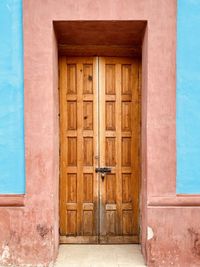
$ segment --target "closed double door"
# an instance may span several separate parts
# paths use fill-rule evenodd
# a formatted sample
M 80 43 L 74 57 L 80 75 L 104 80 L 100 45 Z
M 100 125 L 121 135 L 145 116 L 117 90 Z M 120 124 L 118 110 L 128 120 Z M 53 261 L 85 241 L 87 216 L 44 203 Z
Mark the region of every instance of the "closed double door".
M 139 76 L 139 63 L 137 59 L 105 57 L 89 57 L 85 58 L 73 57 L 60 57 L 59 61 L 60 95 L 60 243 L 135 243 L 139 242 L 138 211 L 139 178 L 140 170 L 140 109 Z

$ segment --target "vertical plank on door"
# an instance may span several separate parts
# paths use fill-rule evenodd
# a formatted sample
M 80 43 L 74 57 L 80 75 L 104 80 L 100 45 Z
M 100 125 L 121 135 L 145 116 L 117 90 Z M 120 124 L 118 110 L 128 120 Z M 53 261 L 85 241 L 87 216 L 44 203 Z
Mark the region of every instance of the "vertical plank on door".
M 121 236 L 122 236 L 122 194 L 121 167 L 121 163 L 122 159 L 120 155 L 122 154 L 121 139 L 121 126 L 122 122 L 121 115 L 121 95 L 122 87 L 121 66 L 120 62 L 117 64 L 115 64 L 116 68 L 116 118 L 116 164 L 116 178 L 117 182 L 116 184 L 117 198 L 116 202 L 117 206 L 117 222 L 115 222 L 117 226 L 118 231 L 117 231 L 116 235 Z
M 67 151 L 67 141 L 65 133 L 65 131 L 67 127 L 67 116 L 65 108 L 66 97 L 67 91 L 67 81 L 66 70 L 67 72 L 66 58 L 64 57 L 60 57 L 59 60 L 59 69 L 60 73 L 59 78 L 60 102 L 60 133 L 60 147 L 62 147 L 62 149 L 60 149 L 60 181 L 59 185 L 60 197 L 59 207 L 60 221 L 60 234 L 63 235 L 66 233 L 66 215 L 65 217 L 66 211 L 66 179 L 65 168 L 67 165 L 66 157 Z
M 104 95 L 105 87 L 105 77 L 104 73 L 105 71 L 105 67 L 104 58 L 99 58 L 99 109 L 99 163 L 101 167 L 105 166 L 105 93 Z M 100 174 L 99 176 L 99 191 L 100 197 L 99 195 L 100 203 L 100 223 L 100 234 L 105 235 L 106 231 L 105 224 L 103 223 L 106 219 L 106 213 L 105 209 L 106 199 L 106 191 L 105 184 L 102 180 L 102 178 Z

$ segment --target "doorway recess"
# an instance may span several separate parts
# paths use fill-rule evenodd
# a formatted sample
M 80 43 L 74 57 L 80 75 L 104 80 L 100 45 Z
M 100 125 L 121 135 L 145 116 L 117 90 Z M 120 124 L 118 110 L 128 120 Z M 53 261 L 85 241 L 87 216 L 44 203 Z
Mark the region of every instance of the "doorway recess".
M 99 76 L 99 62 L 97 65 L 95 62 L 95 56 L 96 58 L 100 57 L 104 61 L 108 61 L 107 65 L 101 66 L 100 70 L 102 69 L 104 72 L 103 76 L 104 82 L 106 79 L 110 79 L 110 84 L 108 85 L 112 87 L 111 83 L 113 79 L 115 80 L 114 83 L 119 84 L 118 86 L 122 93 L 122 98 L 121 93 L 114 96 L 113 92 L 113 99 L 109 100 L 111 96 L 107 96 L 109 101 L 105 101 L 103 109 L 101 110 L 101 114 L 106 108 L 107 103 L 110 109 L 114 104 L 117 111 L 119 103 L 121 106 L 120 110 L 124 112 L 129 112 L 127 107 L 131 106 L 129 104 L 133 105 L 132 100 L 135 101 L 134 105 L 139 103 L 139 107 L 137 107 L 137 113 L 140 108 L 140 101 L 138 97 L 142 94 L 136 95 L 132 97 L 134 98 L 136 96 L 137 99 L 132 99 L 132 98 L 128 99 L 127 96 L 130 95 L 130 92 L 124 92 L 124 97 L 123 94 L 123 90 L 132 90 L 130 85 L 128 89 L 129 80 L 132 84 L 131 78 L 129 78 L 130 73 L 134 73 L 135 69 L 137 70 L 136 78 L 137 82 L 132 81 L 136 89 L 139 92 L 141 88 L 141 79 L 140 75 L 141 71 L 141 51 L 142 41 L 146 25 L 146 21 L 84 21 L 54 21 L 54 26 L 57 38 L 58 44 L 58 52 L 61 64 L 60 73 L 62 72 L 62 79 L 64 79 L 65 75 L 69 77 L 71 74 L 72 81 L 66 80 L 66 85 L 63 86 L 67 88 L 68 85 L 71 81 L 73 87 L 76 83 L 76 81 L 73 86 L 74 78 L 78 81 L 79 80 L 76 75 L 77 71 L 84 72 L 84 67 L 87 75 L 88 73 L 88 81 L 85 83 L 84 78 L 85 73 L 79 77 L 84 82 L 86 87 L 89 86 L 89 90 L 93 87 L 90 86 L 99 86 L 99 79 L 98 81 Z M 70 208 L 72 205 L 68 203 L 69 208 L 68 209 L 68 218 L 63 221 L 61 219 L 61 229 L 60 227 L 61 238 L 60 239 L 61 243 L 97 243 L 101 241 L 100 243 L 136 243 L 140 240 L 138 234 L 132 235 L 130 238 L 130 234 L 126 234 L 126 229 L 130 233 L 136 233 L 138 227 L 137 223 L 131 222 L 133 215 L 130 206 L 128 211 L 127 209 L 124 213 L 124 218 L 121 219 L 121 223 L 116 225 L 121 225 L 122 229 L 115 229 L 115 231 L 121 232 L 125 231 L 125 235 L 119 236 L 118 235 L 115 239 L 109 232 L 103 239 L 102 236 L 99 240 L 99 235 L 103 228 L 110 227 L 109 225 L 105 226 L 105 223 L 101 221 L 102 213 L 97 211 L 98 216 L 94 220 L 98 220 L 97 224 L 97 231 L 93 238 L 83 238 L 84 231 L 79 224 L 80 231 L 79 236 L 81 238 L 77 238 L 77 231 L 75 231 L 75 227 L 73 222 L 76 222 L 77 218 L 76 214 L 74 211 L 78 209 Z M 86 98 L 89 97 L 85 102 L 79 99 L 82 94 L 78 95 L 75 86 L 74 91 L 76 95 L 74 99 L 72 99 L 73 92 L 71 91 L 71 95 L 69 101 L 69 108 L 67 108 L 68 112 L 71 108 L 71 112 L 80 113 L 76 110 L 75 112 L 76 103 L 75 105 L 72 100 L 76 100 L 78 102 L 82 103 L 83 109 L 84 111 L 84 104 L 89 105 L 91 101 L 88 100 L 91 96 L 87 95 Z M 80 151 L 76 148 L 74 136 L 69 136 L 70 141 L 67 145 L 69 149 L 70 145 L 72 150 L 78 150 L 71 158 L 68 154 L 69 164 L 75 164 L 77 154 L 80 154 Z M 102 143 L 105 149 L 107 140 L 112 143 L 109 144 L 107 149 L 113 148 L 111 149 L 116 152 L 114 146 L 119 145 L 121 148 L 119 155 L 123 152 L 123 143 L 121 144 L 118 140 L 118 144 L 113 145 L 113 140 L 114 140 L 113 136 L 105 137 L 105 144 Z M 86 207 L 85 214 L 87 214 L 86 219 L 80 220 L 82 224 L 85 224 L 87 230 L 87 224 L 94 228 L 89 218 L 93 214 L 89 214 L 90 209 L 88 208 L 92 205 L 88 204 L 83 204 L 84 207 Z M 111 214 L 107 216 L 111 216 L 109 220 L 112 221 L 114 217 L 114 208 L 115 204 L 111 203 L 107 203 L 108 209 L 104 215 L 106 221 L 106 214 Z M 71 184 L 76 183 L 72 186 L 76 187 L 78 183 L 74 181 L 76 175 L 78 176 L 78 166 L 77 168 L 77 173 L 75 174 L 69 174 L 72 175 L 68 177 Z M 122 139 L 122 133 L 120 133 L 120 137 L 123 142 L 130 142 L 128 134 L 131 136 L 131 132 L 129 133 L 127 132 Z M 124 181 L 126 187 L 133 186 L 132 182 L 128 182 L 129 178 L 127 175 L 129 175 L 127 171 L 128 169 L 127 165 L 124 169 L 127 173 L 124 177 L 127 176 L 127 182 Z M 77 197 L 73 196 L 74 192 L 69 193 L 69 188 L 68 191 L 64 190 L 68 195 L 70 201 L 75 201 Z M 126 164 L 128 164 L 128 158 L 130 153 L 128 152 L 129 148 L 128 143 L 124 147 L 125 154 L 128 153 L 127 160 Z M 63 201 L 61 196 L 60 214 L 62 218 L 63 208 Z M 69 238 L 66 238 L 65 234 L 66 234 L 64 229 L 67 229 L 67 224 L 70 225 L 68 230 L 69 232 Z M 68 123 L 72 123 L 71 127 L 73 128 L 78 122 L 74 122 L 68 118 Z M 112 77 L 113 73 L 118 69 L 115 75 L 119 75 L 120 80 Z M 127 120 L 127 125 L 124 127 L 129 127 L 129 118 L 127 119 L 128 114 L 125 115 L 125 120 Z M 109 175 L 107 176 L 111 178 L 110 186 L 115 181 L 112 181 L 114 174 Z M 117 97 L 120 99 L 120 103 L 115 102 L 114 98 Z M 124 197 L 128 199 L 130 194 L 125 192 Z M 93 85 L 93 78 L 97 81 L 98 85 Z M 96 91 L 99 91 L 96 96 L 93 96 L 93 98 L 98 97 L 101 88 Z M 90 140 L 92 135 L 89 137 L 85 138 L 86 142 Z M 122 159 L 118 161 L 123 163 L 123 158 L 126 158 L 126 154 L 125 156 L 120 158 Z M 113 157 L 107 160 L 112 164 Z M 101 200 L 98 200 L 97 203 L 93 203 L 94 206 L 101 202 Z M 122 129 L 121 123 L 120 126 L 116 126 L 119 128 L 118 131 Z M 114 197 L 114 190 L 111 194 L 111 198 Z M 119 179 L 123 180 L 123 175 L 124 174 L 120 174 L 121 178 Z M 112 74 L 112 69 L 113 65 L 115 70 Z M 84 218 L 82 211 L 78 216 L 83 216 Z M 63 190 L 60 190 L 60 194 L 63 195 Z M 138 113 L 138 118 L 140 121 L 140 114 Z M 90 115 L 86 114 L 84 118 L 84 119 Z M 138 138 L 136 142 L 140 142 L 140 138 Z M 61 177 L 63 171 L 61 165 Z M 61 99 L 59 104 L 64 103 Z M 123 198 L 123 191 L 122 194 L 119 198 Z M 136 118 L 134 112 L 132 117 Z M 61 134 L 61 144 L 62 142 L 62 132 Z M 85 236 L 89 235 L 90 230 Z M 100 109 L 98 103 L 98 112 Z M 129 62 L 130 60 L 134 60 L 133 62 Z M 108 74 L 106 74 L 106 70 L 108 70 Z M 64 84 L 62 80 L 60 84 Z M 78 61 L 83 60 L 83 63 Z M 117 169 L 117 166 L 112 169 Z M 125 206 L 129 207 L 128 206 L 127 202 Z M 137 209 L 134 208 L 134 213 Z M 123 78 L 125 82 L 123 85 Z M 116 117 L 115 119 L 117 120 L 117 116 L 113 115 Z M 107 127 L 106 124 L 102 126 Z M 140 177 L 140 170 L 138 174 Z M 64 186 L 62 183 L 60 187 Z M 114 201 L 112 198 L 110 202 Z M 108 231 L 112 231 L 115 227 L 112 229 Z M 66 65 L 68 67 L 62 67 Z M 123 71 L 125 76 L 123 77 Z M 73 78 L 73 72 L 75 76 Z M 67 90 L 71 90 L 69 87 Z M 86 94 L 90 94 L 89 91 Z M 88 112 L 86 107 L 86 113 Z M 82 137 L 83 141 L 84 139 L 83 135 Z M 65 97 L 66 93 L 63 94 Z M 86 156 L 86 162 L 87 160 L 87 155 Z M 123 105 L 125 109 L 123 110 Z M 95 118 L 95 113 L 93 115 Z M 106 156 L 104 160 L 106 161 Z M 69 172 L 71 173 L 71 168 Z M 135 197 L 138 199 L 140 197 Z M 132 199 L 131 201 L 136 201 Z M 121 211 L 123 215 L 123 211 L 121 210 Z M 101 224 L 104 226 L 102 228 Z M 96 119 L 99 121 L 99 118 Z M 107 122 L 110 123 L 112 124 L 112 122 Z M 96 141 L 93 143 L 96 144 Z M 120 186 L 123 188 L 123 185 Z M 123 102 L 123 98 L 125 99 Z M 135 109 L 131 107 L 131 109 Z M 108 124 L 108 128 L 110 127 Z M 78 131 L 76 134 L 78 135 Z M 82 143 L 84 144 L 84 140 Z M 119 180 L 117 183 L 119 184 Z M 64 202 L 64 206 L 66 205 Z M 104 229 L 104 233 L 106 230 Z M 116 134 L 117 137 L 117 131 Z M 95 157 L 98 158 L 98 156 Z M 140 164 L 140 162 L 137 163 Z M 97 181 L 98 184 L 98 178 Z M 106 198 L 106 196 L 103 197 Z

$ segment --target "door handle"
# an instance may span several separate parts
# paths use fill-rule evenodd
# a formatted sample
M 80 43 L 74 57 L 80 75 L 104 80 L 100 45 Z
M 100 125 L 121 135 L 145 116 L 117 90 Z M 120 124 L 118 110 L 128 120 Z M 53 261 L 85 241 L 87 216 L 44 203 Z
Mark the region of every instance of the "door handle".
M 107 167 L 98 167 L 100 168 L 96 168 L 95 170 L 97 173 L 100 172 L 102 174 L 110 173 L 111 172 L 111 168 Z

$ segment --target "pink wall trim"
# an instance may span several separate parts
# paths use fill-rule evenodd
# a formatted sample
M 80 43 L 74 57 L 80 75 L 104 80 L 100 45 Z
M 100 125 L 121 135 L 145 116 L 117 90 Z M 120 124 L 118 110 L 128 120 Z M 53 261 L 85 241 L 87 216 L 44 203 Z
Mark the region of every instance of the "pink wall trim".
M 24 206 L 24 197 L 26 197 L 22 194 L 23 195 L 15 194 L 1 194 L 0 197 L 0 207 L 10 207 L 14 206 L 17 207 Z
M 200 197 L 198 194 L 197 196 L 191 195 L 177 195 L 175 196 L 168 196 L 162 197 L 156 196 L 158 197 L 150 197 L 148 200 L 148 206 L 200 206 Z

